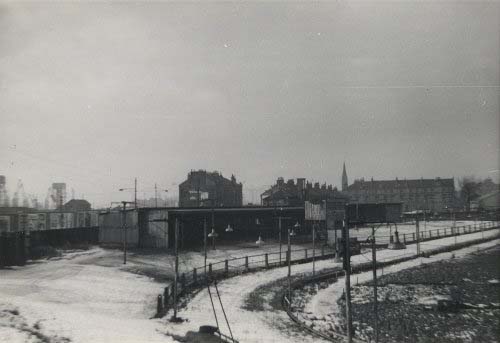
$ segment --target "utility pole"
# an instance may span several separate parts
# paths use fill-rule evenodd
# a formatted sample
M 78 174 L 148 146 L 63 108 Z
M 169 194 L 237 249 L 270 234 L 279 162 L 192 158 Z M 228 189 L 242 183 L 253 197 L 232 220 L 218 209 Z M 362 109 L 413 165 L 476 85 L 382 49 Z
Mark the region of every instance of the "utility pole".
M 281 213 L 280 211 L 280 215 L 278 219 L 279 235 L 279 266 L 281 266 L 282 252 L 282 232 L 282 220 Z
M 287 252 L 288 258 L 288 293 L 289 307 L 291 307 L 291 301 L 292 303 L 291 294 L 291 230 L 289 227 L 288 232 L 288 254 Z
M 123 238 L 123 254 L 124 252 L 123 259 L 123 264 L 126 264 L 127 255 L 126 257 L 127 242 L 126 217 L 126 201 L 122 202 L 123 206 L 122 221 L 122 228 L 124 233 Z
M 313 222 L 313 230 L 312 234 L 313 248 L 312 259 L 313 273 L 313 277 L 315 274 L 315 230 L 315 225 Z
M 420 256 L 420 239 L 419 222 L 418 212 L 417 210 L 416 219 L 416 231 L 417 249 L 417 256 Z
M 379 336 L 378 321 L 378 309 L 377 286 L 377 274 L 376 251 L 375 228 L 372 225 L 372 252 L 373 274 L 373 283 L 374 289 L 373 287 L 374 302 L 373 306 L 374 310 L 375 320 L 375 342 L 378 343 Z
M 155 206 L 157 209 L 158 205 L 157 190 L 157 185 L 155 182 Z
M 134 203 L 136 210 L 137 208 L 137 178 L 135 178 L 134 181 Z
M 347 209 L 346 205 L 346 211 L 344 223 L 344 233 L 345 240 L 344 259 L 345 279 L 346 311 L 347 327 L 347 331 L 348 343 L 352 343 L 352 315 L 351 300 L 350 277 L 350 252 L 349 229 L 349 223 Z
M 178 306 L 177 302 L 178 290 L 178 245 L 179 225 L 178 218 L 176 218 L 175 221 L 175 242 L 174 246 L 175 256 L 175 266 L 174 287 L 174 312 L 173 319 L 176 320 L 177 318 L 177 314 Z
M 204 219 L 203 227 L 204 233 L 204 268 L 205 278 L 207 278 L 207 221 L 205 217 Z
M 454 243 L 456 247 L 457 244 L 457 237 L 456 222 L 455 215 L 454 213 L 452 214 L 453 218 L 453 225 L 454 239 Z

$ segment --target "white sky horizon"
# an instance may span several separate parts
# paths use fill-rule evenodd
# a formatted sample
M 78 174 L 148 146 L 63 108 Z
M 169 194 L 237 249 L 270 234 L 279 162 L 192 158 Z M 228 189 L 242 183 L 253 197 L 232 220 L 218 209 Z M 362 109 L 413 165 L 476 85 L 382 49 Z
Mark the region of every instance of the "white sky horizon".
M 245 200 L 259 202 L 259 194 L 280 176 L 286 179 L 301 177 L 340 188 L 342 164 L 345 160 L 350 184 L 357 178 L 371 179 L 461 177 L 471 175 L 499 180 L 500 2 L 346 2 L 295 3 L 277 2 L 146 2 L 138 3 L 0 2 L 0 175 L 6 175 L 11 196 L 20 178 L 28 194 L 35 194 L 42 203 L 52 182 L 66 182 L 69 196 L 72 188 L 96 206 L 106 206 L 125 197 L 118 189 L 131 186 L 138 177 L 139 198 L 154 196 L 154 183 L 174 197 L 191 169 L 219 170 L 228 179 L 233 173 L 244 185 Z

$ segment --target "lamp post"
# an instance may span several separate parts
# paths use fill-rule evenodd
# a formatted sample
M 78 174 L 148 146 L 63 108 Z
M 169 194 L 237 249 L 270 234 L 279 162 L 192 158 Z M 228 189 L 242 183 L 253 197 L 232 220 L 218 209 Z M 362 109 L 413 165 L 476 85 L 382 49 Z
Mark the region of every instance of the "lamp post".
M 134 187 L 132 188 L 120 188 L 119 191 L 132 190 L 133 188 L 134 192 L 134 207 L 137 208 L 137 178 L 135 178 L 134 181 Z
M 155 207 L 158 207 L 158 197 L 157 190 L 157 186 L 156 182 L 154 186 L 155 196 Z M 169 191 L 166 189 L 162 191 L 167 192 Z
M 261 246 L 265 243 L 264 242 L 259 234 L 258 240 L 255 242 L 257 246 Z
M 212 230 L 210 234 L 208 234 L 208 237 L 212 238 L 212 242 L 213 250 L 216 250 L 215 241 L 215 240 L 218 235 L 215 231 L 215 230 L 213 227 Z
M 122 204 L 122 215 L 121 219 L 123 232 L 123 264 L 126 264 L 127 260 L 127 235 L 126 214 L 126 205 L 129 204 L 135 204 L 132 202 L 123 201 L 121 202 L 111 202 L 111 206 L 117 203 Z
M 297 222 L 294 226 L 294 227 L 288 229 L 288 251 L 287 255 L 288 259 L 288 294 L 289 306 L 291 306 L 291 237 L 296 235 L 293 229 L 293 228 L 297 229 L 301 226 L 300 225 L 297 220 Z

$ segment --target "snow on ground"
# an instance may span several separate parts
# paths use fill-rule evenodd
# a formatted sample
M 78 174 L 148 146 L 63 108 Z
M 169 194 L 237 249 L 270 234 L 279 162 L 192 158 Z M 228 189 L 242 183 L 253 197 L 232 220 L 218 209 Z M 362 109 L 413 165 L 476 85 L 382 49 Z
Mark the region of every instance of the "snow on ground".
M 420 221 L 419 226 L 420 232 L 426 232 L 432 230 L 434 235 L 436 229 L 452 228 L 454 224 L 457 228 L 458 227 L 479 225 L 483 221 L 455 221 L 457 222 L 449 221 Z M 376 238 L 379 243 L 388 243 L 390 235 L 394 235 L 395 229 L 394 223 L 390 227 L 386 225 L 380 226 L 376 223 L 374 227 L 378 227 L 376 233 Z M 410 239 L 410 235 L 416 232 L 416 226 L 415 222 L 406 223 L 396 224 L 401 242 L 403 239 L 403 234 L 407 234 L 408 241 Z M 359 227 L 356 229 L 350 229 L 350 237 L 357 237 L 359 240 L 364 241 L 371 235 L 371 227 Z
M 134 270 L 152 266 L 158 270 L 171 272 L 173 256 L 166 254 L 151 254 L 147 255 L 131 252 L 127 266 L 122 266 L 122 251 L 96 248 L 85 251 L 79 251 L 65 254 L 61 257 L 32 263 L 26 266 L 0 270 L 0 341 L 17 342 L 49 342 L 53 343 L 84 342 L 169 342 L 173 340 L 164 333 L 169 332 L 183 335 L 189 330 L 197 331 L 200 325 L 213 324 L 214 320 L 207 291 L 199 292 L 185 309 L 180 310 L 180 316 L 189 318 L 189 322 L 177 325 L 169 323 L 164 319 L 150 319 L 156 311 L 156 296 L 162 293 L 165 283 L 156 282 L 153 278 L 140 275 Z M 257 287 L 288 275 L 286 267 L 228 279 L 220 283 L 221 297 L 235 336 L 243 342 L 320 342 L 309 335 L 291 336 L 286 330 L 280 331 L 276 327 L 289 319 L 284 312 L 254 312 L 241 309 L 246 297 Z M 268 244 L 261 246 L 218 247 L 215 251 L 209 250 L 209 261 L 218 261 L 222 259 L 276 251 L 278 244 Z M 181 257 L 183 269 L 187 271 L 203 265 L 203 252 L 190 252 Z M 415 246 L 410 245 L 406 251 L 382 250 L 379 254 L 379 259 L 394 258 L 406 253 L 415 253 Z M 444 244 L 453 244 L 454 237 L 422 243 L 422 249 Z M 293 274 L 311 272 L 311 263 L 292 266 Z M 339 266 L 331 260 L 316 261 L 317 270 Z M 457 236 L 457 242 L 480 238 L 482 233 Z M 353 256 L 353 262 L 364 262 L 369 256 Z M 223 332 L 228 333 L 224 326 L 220 307 L 218 313 Z M 484 237 L 496 234 L 500 230 L 484 231 Z
M 97 247 L 86 252 L 66 255 L 56 261 L 45 261 L 9 270 L 0 270 L 0 342 L 145 342 L 167 342 L 172 341 L 160 332 L 164 326 L 157 321 L 150 320 L 155 311 L 155 296 L 162 292 L 162 285 L 148 278 L 123 271 L 120 265 L 107 267 L 88 264 L 97 259 L 105 257 L 110 253 Z
M 216 250 L 212 250 L 211 245 L 207 251 L 207 264 L 212 263 L 214 269 L 224 269 L 224 260 L 229 260 L 229 269 L 241 267 L 244 265 L 244 257 L 249 256 L 249 265 L 256 264 L 263 266 L 264 262 L 264 254 L 269 252 L 269 263 L 275 262 L 279 260 L 279 244 L 275 242 L 266 242 L 261 246 L 251 243 L 243 243 L 236 246 L 217 245 Z M 170 253 L 159 253 L 147 255 L 137 254 L 132 251 L 129 255 L 129 266 L 147 266 L 170 271 L 172 274 L 174 270 L 174 256 Z M 188 273 L 193 271 L 193 268 L 198 268 L 198 272 L 203 269 L 204 263 L 204 256 L 203 251 L 190 251 L 179 254 L 179 271 Z M 312 257 L 312 244 L 307 243 L 303 244 L 291 244 L 292 259 L 298 259 L 304 257 L 304 249 L 309 249 L 308 254 Z M 286 260 L 286 253 L 287 247 L 284 243 L 282 246 L 282 261 Z M 316 249 L 316 255 L 320 256 L 321 250 L 318 246 Z
M 264 262 L 263 254 L 269 253 L 269 263 L 276 262 L 279 260 L 279 243 L 274 240 L 266 240 L 263 245 L 259 246 L 253 242 L 241 243 L 237 245 L 223 245 L 217 244 L 216 250 L 212 250 L 210 242 L 207 251 L 207 264 L 212 263 L 214 270 L 224 268 L 224 260 L 229 260 L 229 269 L 234 268 L 242 267 L 244 263 L 243 257 L 249 256 L 249 263 L 251 268 L 252 263 L 258 263 L 262 266 Z M 145 255 L 137 254 L 131 252 L 129 258 L 129 265 L 144 269 L 148 267 L 151 268 L 153 273 L 166 272 L 168 276 L 173 277 L 174 261 L 172 254 L 160 253 Z M 179 268 L 180 272 L 192 272 L 193 268 L 198 268 L 198 272 L 203 268 L 204 262 L 203 250 L 185 252 L 179 256 Z M 307 256 L 312 256 L 312 243 L 306 243 L 302 244 L 292 244 L 292 259 L 296 259 L 304 257 L 304 248 L 310 249 Z M 423 231 L 440 228 L 449 228 L 453 226 L 453 221 L 435 221 L 433 222 L 421 223 L 420 230 Z M 378 243 L 388 243 L 390 230 L 387 226 L 382 226 L 377 229 L 376 235 Z M 350 229 L 350 235 L 364 241 L 367 237 L 371 235 L 371 228 Z M 398 230 L 402 241 L 402 234 L 406 233 L 410 234 L 415 232 L 415 223 L 406 223 L 398 225 Z M 287 247 L 284 239 L 282 247 L 281 260 L 285 261 Z M 474 221 L 457 221 L 456 226 L 474 225 Z M 320 255 L 321 249 L 316 247 L 316 256 Z M 394 233 L 394 226 L 391 232 Z M 240 258 L 234 261 L 230 260 Z
M 245 299 L 257 287 L 287 276 L 287 267 L 236 277 L 223 281 L 219 285 L 219 289 L 225 310 L 228 316 L 234 336 L 242 342 L 321 342 L 318 338 L 308 335 L 290 336 L 287 331 L 278 331 L 275 327 L 279 321 L 288 321 L 289 319 L 284 311 L 276 312 L 254 312 L 243 309 Z M 179 317 L 188 318 L 188 322 L 170 327 L 169 332 L 182 335 L 189 330 L 197 330 L 200 325 L 211 324 L 215 322 L 209 296 L 207 291 L 202 291 L 195 296 L 186 307 L 179 312 Z M 326 315 L 332 312 L 332 295 L 337 296 L 341 294 L 343 288 L 334 288 L 338 285 L 344 285 L 338 281 L 326 290 L 334 289 L 333 294 L 326 291 L 320 291 L 321 296 L 313 298 L 314 304 L 310 311 L 321 315 Z M 378 254 L 379 260 L 393 259 L 408 254 L 416 254 L 416 245 L 408 245 L 406 250 L 381 250 Z M 445 238 L 421 244 L 422 251 L 440 246 L 454 244 L 454 238 Z M 319 270 L 342 265 L 331 260 L 316 261 L 316 269 Z M 311 272 L 311 263 L 292 266 L 292 274 Z M 463 242 L 482 238 L 482 233 L 478 233 L 458 236 L 456 242 Z M 352 256 L 353 263 L 365 262 L 371 258 L 363 255 Z M 358 276 L 360 282 L 365 276 L 368 280 L 372 272 L 354 275 L 351 282 L 355 283 Z M 485 237 L 497 235 L 500 229 L 484 232 Z M 406 263 L 406 268 L 420 263 L 420 259 Z M 478 247 L 469 247 L 456 253 L 475 251 Z M 218 306 L 219 323 L 222 321 L 222 312 Z M 221 324 L 222 331 L 228 333 L 226 326 Z M 385 271 L 392 271 L 391 267 L 386 267 Z M 436 261 L 435 257 L 425 261 Z M 497 243 L 485 243 L 485 246 Z M 448 253 L 447 258 L 452 255 Z
M 337 301 L 344 291 L 345 287 L 344 277 L 338 279 L 338 281 L 327 288 L 319 291 L 306 306 L 304 312 L 311 312 L 318 316 L 324 316 L 333 314 L 338 317 L 340 316 Z M 451 252 L 434 255 L 429 258 L 419 258 L 383 268 L 378 270 L 379 275 L 382 273 L 393 273 L 405 269 L 417 266 L 423 264 L 430 263 L 445 259 L 450 259 L 452 255 L 456 257 L 463 256 L 481 249 L 485 249 L 499 244 L 500 240 L 497 239 L 492 241 L 472 246 Z M 372 280 L 372 271 L 368 271 L 359 274 L 351 275 L 351 284 L 362 283 Z M 434 244 L 422 244 L 422 251 L 426 251 L 426 247 L 431 248 L 438 246 L 446 245 L 454 243 L 453 238 L 447 238 L 430 242 Z M 477 233 L 457 237 L 459 242 L 481 238 L 481 233 Z M 491 235 L 498 234 L 499 230 L 494 230 L 487 233 L 485 231 L 485 238 Z M 381 257 L 385 255 L 387 251 L 385 250 L 378 253 Z M 414 246 L 409 246 L 406 248 L 413 250 Z M 372 259 L 367 256 L 370 261 Z

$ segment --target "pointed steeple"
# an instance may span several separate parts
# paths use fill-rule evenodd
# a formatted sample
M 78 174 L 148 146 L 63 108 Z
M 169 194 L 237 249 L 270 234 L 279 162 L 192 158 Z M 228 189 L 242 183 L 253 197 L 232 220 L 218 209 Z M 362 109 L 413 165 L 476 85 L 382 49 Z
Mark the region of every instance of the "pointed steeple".
M 346 170 L 345 163 L 345 161 L 343 165 L 342 180 L 342 190 L 343 192 L 347 191 L 348 185 L 348 180 Z

